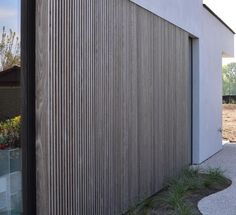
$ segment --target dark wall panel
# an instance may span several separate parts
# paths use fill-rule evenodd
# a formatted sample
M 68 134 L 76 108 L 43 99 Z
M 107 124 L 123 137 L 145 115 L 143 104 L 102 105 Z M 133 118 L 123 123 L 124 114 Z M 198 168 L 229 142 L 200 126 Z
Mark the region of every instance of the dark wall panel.
M 21 91 L 20 87 L 0 87 L 0 121 L 1 121 L 17 116 L 21 114 L 20 105 L 21 107 L 21 95 L 20 91 Z
M 72 214 L 87 215 L 91 214 L 102 215 L 120 214 L 140 201 L 161 189 L 165 179 L 178 173 L 181 168 L 190 163 L 191 124 L 190 120 L 191 102 L 190 96 L 191 88 L 190 84 L 188 35 L 189 34 L 140 7 L 126 0 L 71 0 L 67 1 L 57 0 L 42 1 L 38 0 L 36 15 L 37 22 L 36 39 L 36 126 L 37 180 L 37 210 L 39 215 L 52 214 L 61 215 Z

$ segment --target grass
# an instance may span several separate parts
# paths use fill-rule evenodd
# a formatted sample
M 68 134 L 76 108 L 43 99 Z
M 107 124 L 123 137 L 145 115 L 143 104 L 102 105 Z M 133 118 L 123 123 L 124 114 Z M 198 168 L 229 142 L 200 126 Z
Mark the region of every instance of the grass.
M 219 168 L 215 169 L 210 168 L 207 170 L 206 179 L 204 181 L 204 186 L 207 187 L 215 186 L 224 184 L 226 179 L 224 176 L 224 171 L 223 171 L 220 169 Z
M 177 208 L 175 208 L 175 210 L 173 212 L 174 215 L 187 215 L 194 214 L 193 209 L 191 206 L 184 203 L 183 203 Z
M 131 209 L 126 215 L 148 215 L 152 210 L 157 211 L 161 209 L 161 211 L 165 210 L 167 212 L 163 214 L 178 215 L 194 215 L 199 213 L 196 207 L 199 196 L 205 195 L 209 194 L 210 189 L 215 191 L 220 190 L 229 185 L 229 180 L 224 177 L 224 172 L 219 168 L 210 168 L 203 172 L 198 168 L 185 168 L 182 172 L 178 177 L 172 178 L 167 182 L 165 190 L 139 204 L 136 208 Z

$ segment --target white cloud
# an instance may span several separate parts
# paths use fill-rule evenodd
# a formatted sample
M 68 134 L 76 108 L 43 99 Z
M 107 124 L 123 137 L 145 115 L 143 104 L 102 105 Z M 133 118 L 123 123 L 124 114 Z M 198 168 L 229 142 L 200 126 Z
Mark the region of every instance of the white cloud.
M 17 15 L 17 11 L 14 9 L 10 10 L 12 9 L 8 9 L 0 8 L 0 19 L 5 19 L 13 17 Z

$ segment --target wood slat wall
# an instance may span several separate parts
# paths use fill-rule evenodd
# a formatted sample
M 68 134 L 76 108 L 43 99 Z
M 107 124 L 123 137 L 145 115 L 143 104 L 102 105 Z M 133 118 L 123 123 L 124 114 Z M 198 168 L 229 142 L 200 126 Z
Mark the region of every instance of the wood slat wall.
M 143 199 L 153 194 L 161 189 L 165 178 L 177 174 L 181 168 L 190 163 L 191 125 L 191 87 L 189 65 L 189 36 L 186 32 L 127 0 L 37 0 L 36 21 L 36 141 L 37 167 L 37 214 L 42 215 L 65 215 L 69 214 L 82 215 L 113 215 L 120 214 Z

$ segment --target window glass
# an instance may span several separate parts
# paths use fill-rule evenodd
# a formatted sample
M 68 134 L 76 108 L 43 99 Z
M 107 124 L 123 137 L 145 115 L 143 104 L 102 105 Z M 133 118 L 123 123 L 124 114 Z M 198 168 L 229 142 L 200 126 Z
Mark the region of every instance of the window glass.
M 21 164 L 22 157 L 20 136 L 21 122 L 21 93 L 20 78 L 21 74 L 20 39 L 20 0 L 1 0 L 0 3 L 0 215 L 11 215 L 22 214 L 22 168 Z

